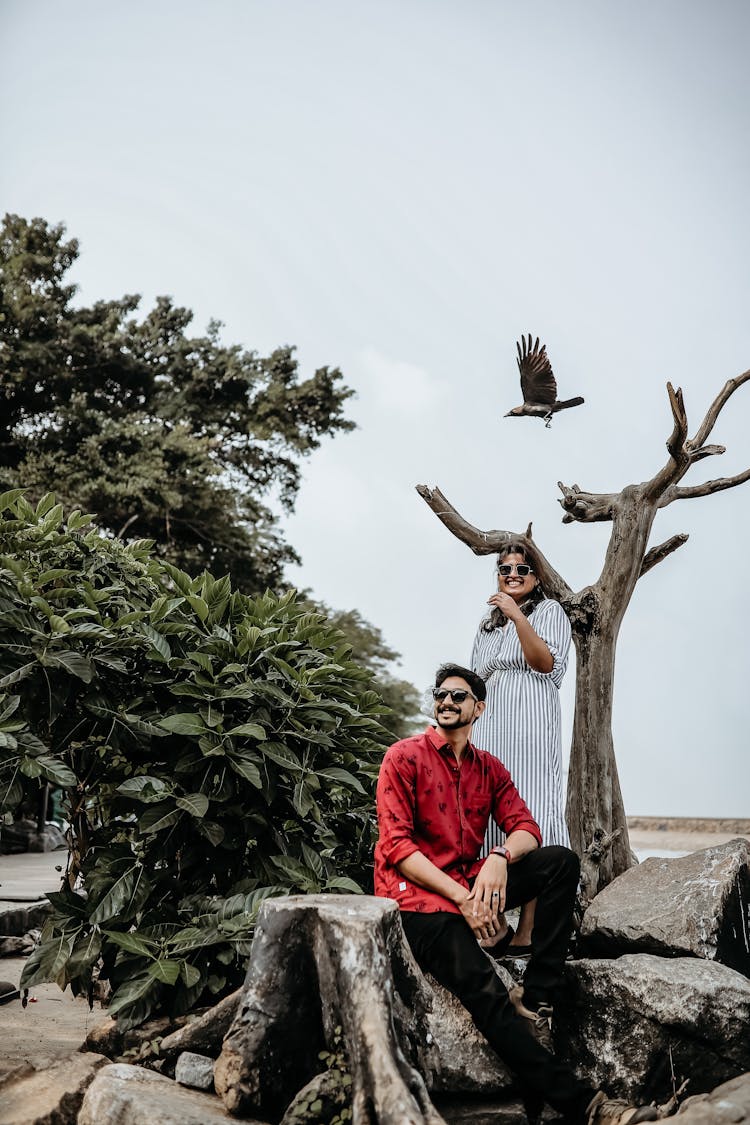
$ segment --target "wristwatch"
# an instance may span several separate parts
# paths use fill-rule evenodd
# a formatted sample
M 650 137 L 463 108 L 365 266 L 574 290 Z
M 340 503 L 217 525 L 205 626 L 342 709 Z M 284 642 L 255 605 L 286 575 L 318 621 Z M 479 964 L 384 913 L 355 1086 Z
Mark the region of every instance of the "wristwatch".
M 511 855 L 510 851 L 506 846 L 499 845 L 492 848 L 488 854 L 493 855 L 499 855 L 505 858 L 509 865 L 511 862 Z

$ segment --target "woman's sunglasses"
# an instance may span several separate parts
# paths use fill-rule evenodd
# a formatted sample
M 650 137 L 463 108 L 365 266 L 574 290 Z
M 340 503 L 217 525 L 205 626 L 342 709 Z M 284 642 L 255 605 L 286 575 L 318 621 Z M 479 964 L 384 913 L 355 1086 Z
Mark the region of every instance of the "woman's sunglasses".
M 436 702 L 443 702 L 450 696 L 455 704 L 462 704 L 468 696 L 477 702 L 477 697 L 467 690 L 461 689 L 452 690 L 442 689 L 433 690 L 433 697 Z
M 519 577 L 525 577 L 533 573 L 532 567 L 528 564 L 498 564 L 497 569 L 499 575 L 506 577 L 511 575 L 515 571 Z

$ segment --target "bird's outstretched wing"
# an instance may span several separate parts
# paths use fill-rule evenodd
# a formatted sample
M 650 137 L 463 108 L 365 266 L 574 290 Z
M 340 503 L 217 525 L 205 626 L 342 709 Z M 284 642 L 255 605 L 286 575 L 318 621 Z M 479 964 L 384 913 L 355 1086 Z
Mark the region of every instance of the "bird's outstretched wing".
M 546 351 L 546 345 L 540 345 L 539 338 L 532 344 L 532 337 L 530 333 L 527 338 L 522 336 L 521 341 L 517 342 L 518 366 L 524 403 L 553 404 L 557 397 L 556 381 Z

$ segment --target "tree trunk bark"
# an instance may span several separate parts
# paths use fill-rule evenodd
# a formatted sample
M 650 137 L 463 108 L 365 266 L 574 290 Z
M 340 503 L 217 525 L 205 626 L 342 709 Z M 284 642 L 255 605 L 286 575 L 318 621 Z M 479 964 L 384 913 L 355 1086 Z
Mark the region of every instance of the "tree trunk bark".
M 600 859 L 597 886 L 584 888 L 584 892 L 590 899 L 605 885 L 632 865 L 628 832 L 616 763 L 612 733 L 612 693 L 616 639 L 600 632 L 587 636 L 574 632 L 577 656 L 576 697 L 569 773 L 566 816 L 573 850 L 582 857 L 600 829 L 607 837 L 619 829 L 609 851 Z
M 608 849 L 600 849 L 598 885 L 583 890 L 589 898 L 634 864 L 615 758 L 612 730 L 615 655 L 620 626 L 638 580 L 656 510 L 655 504 L 647 499 L 642 486 L 631 486 L 623 491 L 612 504 L 612 532 L 602 573 L 597 583 L 569 599 L 568 607 L 577 655 L 576 698 L 568 784 L 567 819 L 573 848 L 581 857 L 596 840 L 610 836 Z
M 342 895 L 305 895 L 266 901 L 260 913 L 247 977 L 239 1009 L 215 1067 L 215 1086 L 230 1112 L 278 1121 L 302 1087 L 320 1076 L 322 1096 L 327 1074 L 318 1055 L 343 1053 L 349 1078 L 353 1125 L 445 1125 L 432 1104 L 422 1074 L 433 1075 L 438 1064 L 426 1018 L 430 1003 L 429 991 L 405 941 L 396 904 L 388 900 Z

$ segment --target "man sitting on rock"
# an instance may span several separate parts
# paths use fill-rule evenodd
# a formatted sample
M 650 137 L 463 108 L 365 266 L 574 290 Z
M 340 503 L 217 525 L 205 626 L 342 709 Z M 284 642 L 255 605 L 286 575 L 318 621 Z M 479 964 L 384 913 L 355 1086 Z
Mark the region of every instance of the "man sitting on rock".
M 550 1052 L 552 1003 L 561 981 L 579 873 L 579 861 L 573 852 L 561 846 L 541 847 L 540 830 L 501 762 L 468 742 L 472 725 L 485 708 L 486 685 L 478 675 L 458 665 L 448 664 L 438 669 L 433 693 L 436 726 L 392 745 L 383 759 L 376 791 L 380 835 L 375 854 L 375 894 L 398 902 L 405 934 L 420 967 L 458 997 L 497 1054 L 518 1075 L 528 1112 L 536 1113 L 546 1101 L 572 1125 L 632 1125 L 657 1118 L 656 1108 L 631 1106 L 583 1083 Z M 531 957 L 522 984 L 509 994 L 478 941 L 491 942 L 498 932 L 499 913 L 537 898 Z M 490 815 L 506 834 L 506 846 L 495 848 L 484 860 L 479 857 Z

